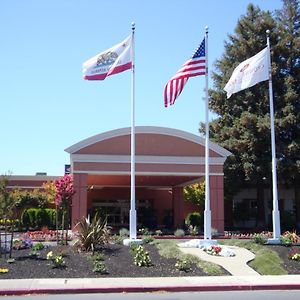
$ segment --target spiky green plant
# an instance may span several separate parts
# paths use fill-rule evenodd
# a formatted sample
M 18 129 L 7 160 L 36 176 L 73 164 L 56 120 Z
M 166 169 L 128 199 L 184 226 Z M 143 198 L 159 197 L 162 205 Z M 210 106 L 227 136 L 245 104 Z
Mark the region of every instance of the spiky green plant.
M 94 252 L 97 246 L 102 246 L 108 243 L 110 238 L 110 232 L 107 226 L 106 220 L 103 221 L 100 216 L 96 213 L 91 222 L 86 218 L 84 218 L 76 224 L 76 228 L 78 231 L 78 236 L 77 234 L 78 239 L 75 244 L 85 251 L 90 251 Z

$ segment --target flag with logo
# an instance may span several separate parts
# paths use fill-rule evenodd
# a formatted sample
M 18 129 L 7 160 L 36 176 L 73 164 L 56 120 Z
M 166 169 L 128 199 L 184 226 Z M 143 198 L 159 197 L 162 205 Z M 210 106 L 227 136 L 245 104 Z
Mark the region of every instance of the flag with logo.
M 230 98 L 231 95 L 245 89 L 253 86 L 258 83 L 269 79 L 270 50 L 268 46 L 261 51 L 252 57 L 244 61 L 237 66 L 233 72 L 231 76 L 224 89 L 227 93 L 227 98 Z
M 103 80 L 107 77 L 111 75 L 119 73 L 132 68 L 132 59 L 131 55 L 132 39 L 129 35 L 125 40 L 118 44 L 105 51 L 100 53 L 83 63 L 83 78 L 86 80 Z
M 167 107 L 174 104 L 176 99 L 181 93 L 185 85 L 190 77 L 201 75 L 206 75 L 206 62 L 205 41 L 205 37 L 202 42 L 195 52 L 191 59 L 187 60 L 181 67 L 177 72 L 169 81 L 166 85 L 164 91 L 164 103 L 165 107 Z

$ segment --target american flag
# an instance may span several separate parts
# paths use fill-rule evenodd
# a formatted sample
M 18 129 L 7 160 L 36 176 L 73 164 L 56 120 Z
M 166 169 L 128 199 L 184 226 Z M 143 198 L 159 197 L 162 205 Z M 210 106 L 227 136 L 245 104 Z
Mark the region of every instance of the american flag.
M 206 62 L 205 51 L 205 37 L 202 42 L 195 52 L 192 58 L 185 62 L 173 77 L 169 81 L 166 85 L 164 91 L 164 101 L 165 107 L 167 107 L 174 104 L 176 99 L 181 93 L 186 83 L 190 77 L 201 75 L 206 75 L 206 65 L 205 60 Z

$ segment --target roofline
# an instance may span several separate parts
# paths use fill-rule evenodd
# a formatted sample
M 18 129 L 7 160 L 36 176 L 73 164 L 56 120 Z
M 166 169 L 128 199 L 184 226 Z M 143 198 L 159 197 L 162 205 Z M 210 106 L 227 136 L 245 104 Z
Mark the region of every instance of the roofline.
M 53 181 L 63 177 L 64 176 L 58 176 L 40 175 L 10 175 L 7 177 L 9 181 Z
M 153 134 L 162 134 L 181 138 L 186 140 L 191 141 L 200 145 L 205 146 L 205 138 L 188 132 L 176 129 L 164 127 L 148 126 L 135 126 L 135 133 L 138 134 L 146 133 Z M 98 134 L 83 140 L 65 149 L 66 152 L 72 154 L 86 147 L 99 142 L 119 136 L 130 135 L 131 131 L 131 127 L 122 128 L 113 130 Z M 220 146 L 212 142 L 209 142 L 209 148 L 220 155 L 224 157 L 229 157 L 232 153 Z

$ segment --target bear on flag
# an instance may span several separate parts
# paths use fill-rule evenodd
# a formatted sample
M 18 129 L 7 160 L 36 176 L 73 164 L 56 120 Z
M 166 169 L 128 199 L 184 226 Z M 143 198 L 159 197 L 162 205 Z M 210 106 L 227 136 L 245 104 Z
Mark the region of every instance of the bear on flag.
M 83 78 L 86 80 L 103 80 L 107 77 L 111 75 L 119 73 L 132 68 L 132 55 L 131 51 L 132 45 L 132 39 L 129 35 L 125 40 L 118 44 L 105 51 L 100 53 L 83 63 Z

